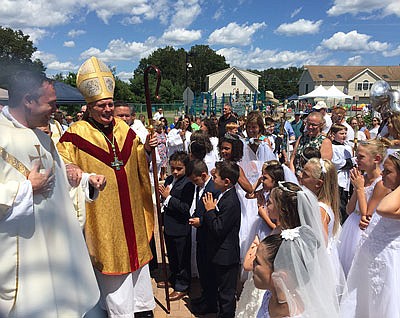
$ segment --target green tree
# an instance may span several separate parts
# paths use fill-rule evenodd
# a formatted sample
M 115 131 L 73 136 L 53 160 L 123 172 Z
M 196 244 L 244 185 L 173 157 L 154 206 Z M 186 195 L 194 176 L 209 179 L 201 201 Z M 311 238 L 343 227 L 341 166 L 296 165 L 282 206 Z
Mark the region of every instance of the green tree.
M 287 68 L 270 68 L 262 71 L 256 70 L 249 70 L 255 73 L 261 75 L 259 83 L 259 90 L 264 93 L 267 90 L 273 91 L 275 98 L 282 100 L 294 94 L 298 94 L 298 82 L 302 73 L 303 69 L 294 67 Z
M 188 60 L 192 67 L 188 71 L 189 87 L 197 94 L 206 90 L 206 76 L 212 73 L 220 71 L 224 69 L 229 68 L 229 64 L 226 63 L 225 57 L 219 55 L 207 45 L 196 45 L 190 48 L 188 55 Z
M 38 59 L 32 60 L 32 55 L 37 49 L 33 44 L 28 35 L 24 35 L 21 30 L 14 30 L 10 28 L 4 28 L 0 26 L 0 87 L 4 87 L 7 88 L 7 78 L 12 74 L 21 69 L 28 70 L 35 70 L 44 73 L 45 69 L 42 62 Z
M 141 59 L 138 66 L 134 72 L 134 78 L 130 80 L 132 90 L 137 97 L 141 96 L 140 101 L 144 102 L 144 87 L 141 83 L 143 80 L 143 74 L 148 65 L 155 65 L 161 70 L 162 78 L 160 89 L 161 102 L 171 103 L 175 100 L 181 100 L 183 92 L 187 85 L 197 94 L 205 90 L 206 75 L 229 67 L 224 57 L 217 54 L 208 45 L 196 45 L 191 48 L 188 53 L 182 48 L 176 50 L 170 46 L 156 50 L 149 57 Z M 187 63 L 191 63 L 191 67 L 187 69 Z

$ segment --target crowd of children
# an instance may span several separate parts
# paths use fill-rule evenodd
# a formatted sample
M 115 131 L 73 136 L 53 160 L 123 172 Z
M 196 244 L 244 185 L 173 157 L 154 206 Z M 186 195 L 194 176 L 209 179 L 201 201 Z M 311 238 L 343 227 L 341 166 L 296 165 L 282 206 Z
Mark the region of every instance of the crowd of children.
M 277 121 L 256 111 L 248 113 L 245 127 L 231 121 L 225 126 L 226 133 L 217 139 L 215 121 L 205 118 L 200 126 L 200 131 L 189 133 L 185 128 L 177 129 L 172 146 L 176 147 L 180 140 L 181 145 L 179 150 L 169 154 L 169 169 L 171 174 L 160 187 L 159 192 L 163 200 L 163 224 L 170 269 L 169 285 L 174 289 L 169 298 L 175 301 L 188 295 L 191 276 L 199 276 L 202 292 L 200 297 L 189 301 L 191 310 L 194 314 L 218 313 L 218 317 L 323 317 L 400 317 L 400 310 L 396 301 L 400 281 L 396 275 L 399 262 L 400 232 L 398 225 L 400 202 L 396 196 L 400 182 L 400 153 L 390 148 L 395 143 L 385 139 L 347 140 L 348 125 L 334 120 L 327 135 L 322 132 L 325 121 L 319 112 L 309 114 L 304 120 L 304 129 L 295 143 L 290 141 L 288 132 L 273 131 Z M 277 152 L 275 147 L 283 144 L 286 152 Z M 281 118 L 278 125 L 285 125 Z M 180 127 L 190 127 L 188 123 Z

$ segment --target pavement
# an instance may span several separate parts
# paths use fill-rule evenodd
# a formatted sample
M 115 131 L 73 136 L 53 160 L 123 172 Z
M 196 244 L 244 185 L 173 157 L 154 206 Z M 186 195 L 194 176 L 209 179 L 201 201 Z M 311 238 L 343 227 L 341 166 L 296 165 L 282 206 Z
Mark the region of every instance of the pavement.
M 191 289 L 188 296 L 186 296 L 180 300 L 176 301 L 170 302 L 170 314 L 167 314 L 163 307 L 165 308 L 166 304 L 165 289 L 156 287 L 156 284 L 159 279 L 161 270 L 157 270 L 155 273 L 155 279 L 152 280 L 153 290 L 157 305 L 154 311 L 154 318 L 190 318 L 194 317 L 211 318 L 215 318 L 217 314 L 211 314 L 207 315 L 197 316 L 191 313 L 190 308 L 190 298 L 196 298 L 200 296 L 200 286 L 199 281 L 196 277 L 192 279 Z M 171 292 L 174 290 L 170 287 L 169 292 Z M 161 264 L 159 264 L 159 268 L 161 268 Z

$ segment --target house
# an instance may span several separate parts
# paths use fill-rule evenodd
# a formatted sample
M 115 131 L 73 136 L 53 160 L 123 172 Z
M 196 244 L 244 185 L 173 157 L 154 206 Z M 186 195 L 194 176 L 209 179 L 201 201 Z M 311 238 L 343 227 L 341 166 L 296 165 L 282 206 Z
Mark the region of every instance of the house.
M 400 66 L 328 66 L 304 65 L 304 69 L 299 81 L 299 95 L 303 95 L 310 92 L 319 85 L 321 85 L 327 89 L 333 85 L 346 94 L 359 97 L 358 103 L 369 103 L 370 91 L 371 86 L 378 80 L 383 80 L 389 83 L 393 89 L 400 89 Z
M 235 67 L 230 68 L 226 69 L 210 74 L 206 76 L 206 83 L 208 92 L 213 96 L 221 97 L 224 93 L 225 96 L 230 96 L 231 93 L 234 96 L 238 95 L 241 96 L 245 95 L 252 96 L 256 93 L 259 93 L 258 87 L 260 75 L 247 71 L 239 69 Z

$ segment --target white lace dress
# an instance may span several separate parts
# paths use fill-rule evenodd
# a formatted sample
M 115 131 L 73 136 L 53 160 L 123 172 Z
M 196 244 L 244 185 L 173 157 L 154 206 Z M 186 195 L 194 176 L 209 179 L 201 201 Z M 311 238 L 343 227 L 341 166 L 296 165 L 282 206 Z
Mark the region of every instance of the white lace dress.
M 400 276 L 399 272 L 400 266 L 400 220 L 391 219 L 383 217 L 374 219 L 378 221 L 366 234 L 357 252 L 352 266 L 348 276 L 348 283 L 349 297 L 343 303 L 341 307 L 342 317 L 353 317 L 368 318 L 377 317 L 400 318 Z
M 341 285 L 345 283 L 344 280 L 343 269 L 339 259 L 338 248 L 337 249 L 338 241 L 338 237 L 340 234 L 340 228 L 335 235 L 333 235 L 334 219 L 334 213 L 331 207 L 326 204 L 322 202 L 318 202 L 320 207 L 322 207 L 330 217 L 330 220 L 328 224 L 328 239 L 327 250 L 333 269 L 333 271 L 336 275 L 336 279 L 337 285 Z
M 263 301 L 263 297 L 265 293 L 265 290 L 261 290 L 255 287 L 252 273 L 249 273 L 249 278 L 245 281 L 241 295 L 237 304 L 236 312 L 235 314 L 235 318 L 251 318 L 256 317 L 259 310 Z
M 359 210 L 359 205 L 357 201 L 355 210 L 351 213 L 344 223 L 340 236 L 338 247 L 339 256 L 344 272 L 347 276 L 354 258 L 363 231 L 359 229 L 359 224 L 361 217 Z M 366 198 L 368 202 L 372 195 L 376 183 L 380 181 L 382 177 L 378 177 L 368 186 L 364 188 Z

